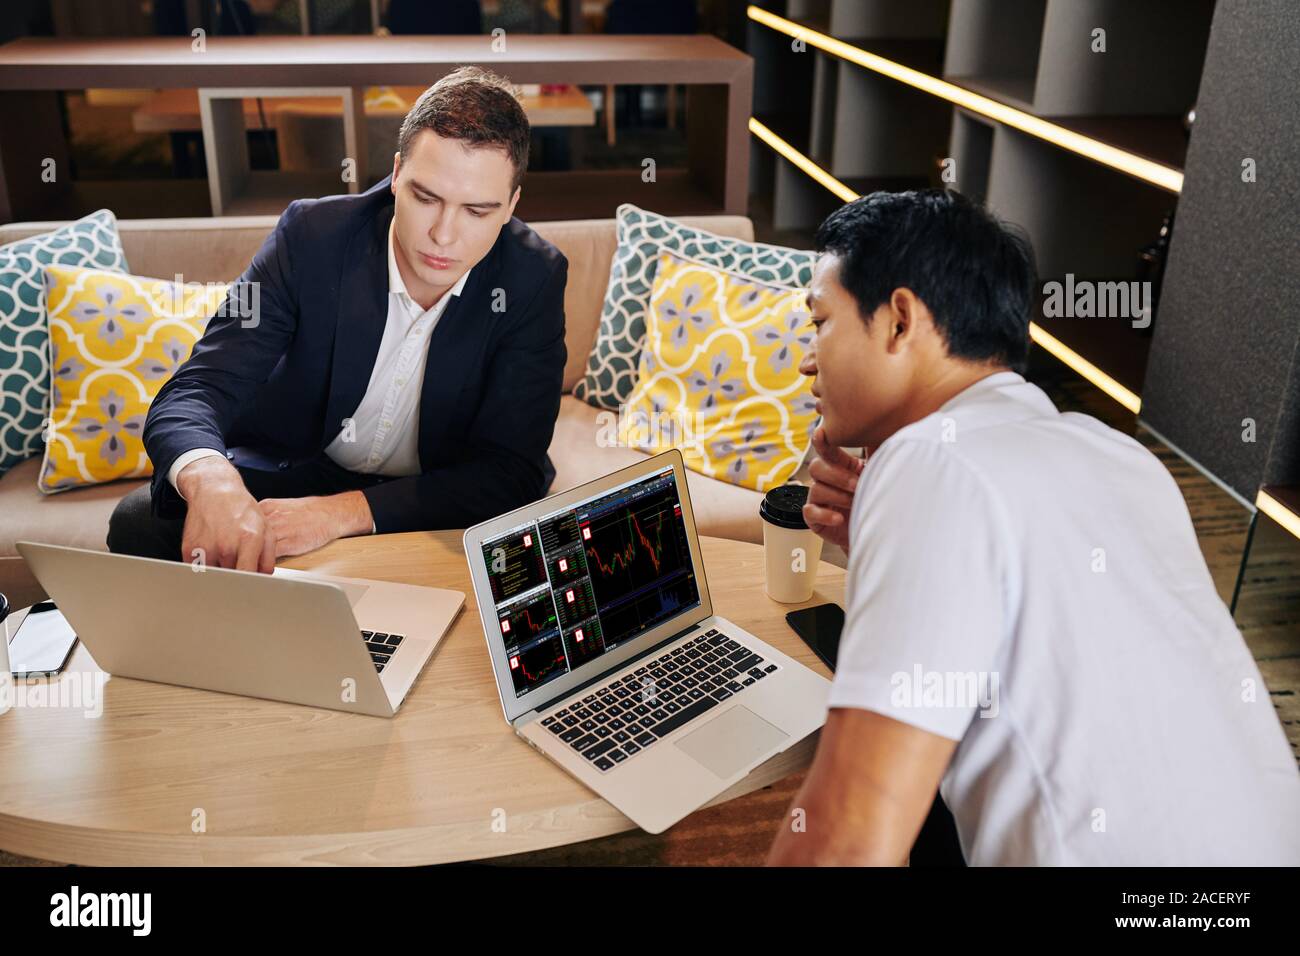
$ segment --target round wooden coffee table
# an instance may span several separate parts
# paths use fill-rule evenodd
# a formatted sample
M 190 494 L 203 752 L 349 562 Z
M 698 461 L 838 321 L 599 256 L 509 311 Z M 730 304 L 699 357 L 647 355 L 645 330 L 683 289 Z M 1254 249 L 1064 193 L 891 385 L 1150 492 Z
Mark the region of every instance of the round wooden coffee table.
M 324 573 L 458 589 L 467 593 L 466 606 L 395 718 L 382 719 L 119 678 L 107 682 L 101 717 L 89 718 L 79 709 L 16 707 L 0 717 L 0 849 L 30 857 L 88 865 L 428 864 L 503 856 L 578 842 L 633 829 L 632 822 L 517 738 L 502 715 L 458 531 L 347 538 L 281 565 Z M 829 673 L 786 625 L 783 614 L 797 606 L 773 603 L 763 592 L 763 551 L 758 545 L 714 538 L 701 539 L 714 610 L 825 676 Z M 767 762 L 713 802 L 720 802 L 762 788 L 808 766 L 816 741 L 810 737 Z M 812 603 L 843 602 L 844 571 L 823 561 Z M 99 670 L 79 644 L 67 670 L 84 674 Z M 25 612 L 11 616 L 11 635 Z

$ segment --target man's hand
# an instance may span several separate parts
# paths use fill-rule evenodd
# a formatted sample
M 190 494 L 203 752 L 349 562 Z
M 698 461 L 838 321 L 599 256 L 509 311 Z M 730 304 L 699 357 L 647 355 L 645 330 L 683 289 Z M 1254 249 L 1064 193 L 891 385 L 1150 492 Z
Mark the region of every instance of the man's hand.
M 247 490 L 236 468 L 224 457 L 212 456 L 189 463 L 177 476 L 178 489 L 188 505 L 182 536 L 182 561 L 198 560 L 201 565 L 273 573 L 276 553 L 276 540 L 254 498 Z
M 810 472 L 813 482 L 802 514 L 810 529 L 827 541 L 840 546 L 847 555 L 849 548 L 849 517 L 854 495 L 865 461 L 854 457 L 828 441 L 823 426 L 819 425 L 814 432 L 812 442 L 818 457 L 811 463 Z
M 275 557 L 294 556 L 315 550 L 340 537 L 371 533 L 372 518 L 368 503 L 362 491 L 349 491 L 336 495 L 293 498 L 267 498 L 258 503 L 269 527 L 275 536 Z

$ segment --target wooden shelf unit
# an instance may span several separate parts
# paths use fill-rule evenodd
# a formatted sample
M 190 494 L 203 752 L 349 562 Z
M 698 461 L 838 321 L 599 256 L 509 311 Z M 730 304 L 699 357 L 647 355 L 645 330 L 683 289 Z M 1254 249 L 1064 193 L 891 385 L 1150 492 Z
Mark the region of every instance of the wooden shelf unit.
M 806 53 L 791 51 L 792 35 L 750 16 L 750 46 L 756 61 L 755 115 L 814 163 L 856 192 L 930 185 L 959 189 L 1025 229 L 1036 249 L 1041 281 L 1076 279 L 1129 282 L 1138 278 L 1140 252 L 1155 239 L 1177 200 L 1169 191 L 1017 128 L 807 43 L 807 31 L 814 31 L 1130 154 L 1180 171 L 1186 152 L 1185 112 L 1193 107 L 1213 11 L 1213 0 L 1069 0 L 937 0 L 903 4 L 874 0 L 768 0 L 753 6 L 786 19 L 805 37 Z M 1037 315 L 1036 323 L 1131 391 L 1140 394 L 1151 336 L 1123 319 L 1060 319 Z M 795 165 L 761 145 L 755 152 L 754 186 L 772 190 L 773 229 L 810 231 L 840 201 Z M 1094 28 L 1105 29 L 1106 52 L 1092 52 Z
M 53 185 L 41 182 L 41 161 L 52 157 L 61 171 L 69 169 L 66 137 L 60 123 L 59 91 L 92 88 L 196 88 L 214 91 L 242 88 L 361 88 L 380 85 L 427 85 L 461 64 L 481 65 L 503 74 L 516 84 L 548 83 L 596 86 L 673 82 L 686 88 L 685 124 L 689 175 L 684 195 L 674 175 L 675 200 L 701 212 L 745 214 L 748 191 L 748 133 L 754 78 L 752 58 L 715 37 L 699 34 L 663 36 L 511 35 L 505 50 L 494 50 L 491 36 L 417 36 L 211 37 L 202 51 L 193 50 L 190 38 L 103 38 L 92 40 L 25 38 L 0 46 L 0 222 L 38 218 L 70 203 L 72 176 L 62 174 Z M 608 215 L 608 196 L 597 192 L 589 202 L 580 185 L 586 181 L 580 171 L 565 191 L 572 201 L 558 212 L 570 219 Z M 231 194 L 236 207 L 244 198 L 261 209 L 271 197 L 273 183 L 259 183 Z M 328 192 L 345 192 L 348 186 L 335 176 Z
M 316 197 L 361 191 L 368 183 L 364 89 L 322 87 L 318 88 L 200 88 L 199 103 L 213 216 L 279 214 L 292 200 L 305 196 Z M 305 170 L 252 171 L 250 164 L 244 104 L 245 98 L 309 98 L 342 101 L 343 154 L 325 158 L 332 168 Z M 350 160 L 353 165 L 350 176 L 344 179 L 344 163 Z

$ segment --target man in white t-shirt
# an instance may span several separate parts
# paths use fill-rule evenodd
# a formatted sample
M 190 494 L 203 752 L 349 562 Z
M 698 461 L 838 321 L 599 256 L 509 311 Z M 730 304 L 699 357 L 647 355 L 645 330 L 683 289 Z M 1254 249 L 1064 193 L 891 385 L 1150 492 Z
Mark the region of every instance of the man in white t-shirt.
M 1059 412 L 1043 392 L 1011 370 L 1025 358 L 1035 271 L 1028 243 L 956 193 L 932 192 L 866 196 L 833 213 L 817 232 L 818 263 L 808 297 L 818 337 L 802 371 L 813 376 L 823 418 L 806 517 L 811 527 L 849 551 L 847 608 L 827 722 L 792 816 L 777 834 L 770 863 L 902 864 L 939 790 L 952 813 L 969 864 L 1159 865 L 1300 864 L 1300 775 L 1259 671 L 1212 582 L 1178 487 L 1157 459 L 1131 438 L 1085 415 Z M 840 451 L 843 446 L 869 449 L 866 462 Z

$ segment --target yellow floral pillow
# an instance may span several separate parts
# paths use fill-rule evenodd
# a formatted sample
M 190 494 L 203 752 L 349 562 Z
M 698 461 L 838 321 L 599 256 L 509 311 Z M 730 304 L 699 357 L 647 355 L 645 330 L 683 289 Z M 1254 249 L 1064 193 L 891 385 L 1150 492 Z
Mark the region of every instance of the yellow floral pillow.
M 813 331 L 806 305 L 806 290 L 764 284 L 662 252 L 655 275 L 637 384 L 620 419 L 620 441 L 651 453 L 677 446 L 689 469 L 761 492 L 782 484 L 796 472 L 808 449 L 817 418 L 811 380 L 797 371 L 812 343 Z
M 52 379 L 50 416 L 45 435 L 45 458 L 37 487 L 46 494 L 123 478 L 148 477 L 153 471 L 142 442 L 144 421 L 151 402 L 166 381 L 187 358 L 226 295 L 227 284 L 182 284 L 87 268 L 53 265 L 45 268 L 45 288 L 49 325 Z

